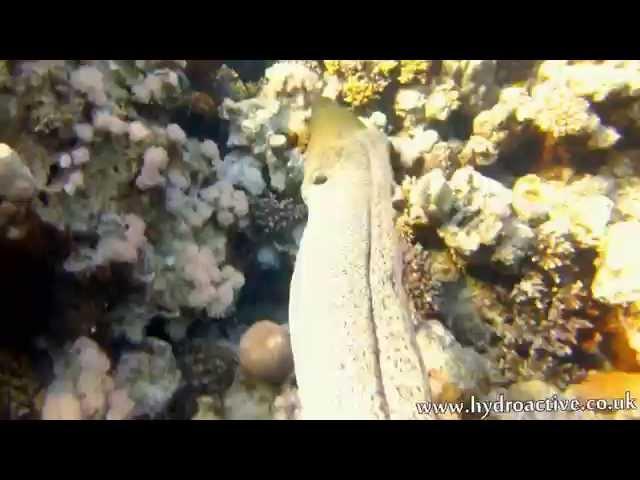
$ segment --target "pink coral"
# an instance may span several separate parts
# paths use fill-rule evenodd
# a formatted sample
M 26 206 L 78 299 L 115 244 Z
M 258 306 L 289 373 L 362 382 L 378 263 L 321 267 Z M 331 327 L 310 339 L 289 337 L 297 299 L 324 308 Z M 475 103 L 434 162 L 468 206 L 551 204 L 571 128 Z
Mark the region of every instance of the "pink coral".
M 136 180 L 136 184 L 140 189 L 145 190 L 155 186 L 162 185 L 165 183 L 165 178 L 159 173 L 167 167 L 169 160 L 166 150 L 161 147 L 150 147 L 145 151 L 144 158 L 144 163 L 140 174 Z
M 124 239 L 117 237 L 110 236 L 104 238 L 99 242 L 97 250 L 97 263 L 102 264 L 110 262 L 115 262 L 134 263 L 138 258 L 138 251 L 146 244 L 145 229 L 145 223 L 141 218 L 134 214 L 129 214 L 124 216 L 125 227 Z

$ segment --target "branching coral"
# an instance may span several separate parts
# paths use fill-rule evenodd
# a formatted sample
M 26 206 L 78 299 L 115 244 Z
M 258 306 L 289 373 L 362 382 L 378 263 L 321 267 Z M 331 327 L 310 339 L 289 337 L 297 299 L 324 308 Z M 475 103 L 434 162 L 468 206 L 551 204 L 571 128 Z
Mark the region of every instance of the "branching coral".
M 546 237 L 566 237 L 579 247 L 595 247 L 604 234 L 607 225 L 610 219 L 614 203 L 606 196 L 612 192 L 613 184 L 607 178 L 585 176 L 568 184 L 555 181 L 545 181 L 534 175 L 526 175 L 518 179 L 514 187 L 513 207 L 520 218 L 538 225 L 540 234 Z
M 400 62 L 392 60 L 385 61 L 363 60 L 346 61 L 338 60 L 325 60 L 324 64 L 328 74 L 339 78 L 342 84 L 340 93 L 344 101 L 356 107 L 363 106 L 379 98 L 381 94 L 393 79 L 392 74 Z M 403 78 L 408 79 L 410 74 L 407 69 Z
M 525 88 L 511 87 L 501 91 L 498 101 L 492 108 L 481 112 L 473 119 L 473 130 L 472 134 L 460 155 L 460 160 L 462 164 L 488 165 L 494 163 L 501 151 L 506 152 L 513 147 L 524 126 L 517 122 L 515 112 L 519 105 L 527 101 L 528 97 Z
M 29 98 L 28 85 L 46 82 L 99 108 L 84 107 L 80 115 L 71 119 L 68 133 L 57 132 L 67 144 L 64 149 L 44 147 L 26 136 L 17 146 L 29 159 L 28 165 L 32 167 L 34 182 L 44 193 L 34 201 L 36 210 L 43 218 L 60 227 L 83 233 L 86 239 L 74 246 L 73 254 L 66 262 L 67 269 L 79 272 L 116 262 L 132 264 L 134 273 L 155 300 L 144 315 L 138 316 L 136 304 L 119 307 L 118 329 L 124 326 L 137 342 L 142 340 L 142 328 L 167 305 L 165 298 L 175 295 L 162 293 L 169 285 L 163 284 L 166 255 L 174 256 L 173 239 L 189 242 L 208 235 L 200 232 L 210 221 L 221 227 L 247 226 L 249 203 L 246 193 L 219 179 L 223 171 L 217 147 L 211 140 L 200 141 L 190 137 L 180 125 L 167 122 L 166 117 L 147 118 L 148 112 L 137 105 L 129 92 L 146 88 L 150 102 L 159 102 L 163 108 L 172 108 L 181 94 L 181 64 L 166 64 L 115 62 L 86 62 L 78 67 L 69 62 L 22 64 L 23 98 Z M 182 307 L 189 307 L 185 294 L 179 294 L 179 301 L 168 302 L 170 312 L 162 312 L 171 318 Z M 226 254 L 225 248 L 211 246 L 222 260 Z M 94 243 L 90 239 L 92 230 L 98 231 Z M 180 327 L 191 322 L 179 320 L 175 320 Z
M 451 78 L 456 84 L 460 92 L 463 108 L 472 113 L 476 113 L 491 107 L 497 100 L 499 90 L 495 82 L 496 66 L 497 62 L 494 60 L 447 60 L 442 62 L 442 71 L 441 75 L 446 78 Z
M 18 97 L 17 109 L 19 118 L 24 119 L 29 130 L 40 135 L 58 134 L 68 138 L 72 133 L 72 126 L 81 118 L 85 103 L 83 96 L 67 83 L 67 73 L 64 62 L 56 61 L 23 62 L 19 67 L 19 74 L 14 81 L 14 87 Z
M 143 350 L 125 352 L 121 357 L 114 375 L 115 386 L 117 394 L 112 394 L 112 403 L 116 403 L 118 407 L 120 402 L 128 404 L 127 397 L 130 401 L 131 409 L 126 416 L 131 417 L 147 416 L 154 417 L 164 410 L 179 386 L 181 378 L 181 373 L 179 369 L 170 344 L 156 338 L 148 337 L 143 345 Z M 112 416 L 123 412 L 111 412 Z
M 290 198 L 279 199 L 273 193 L 268 193 L 264 196 L 257 197 L 254 201 L 252 207 L 252 217 L 254 227 L 259 234 L 281 236 L 291 233 L 296 226 L 304 222 L 307 213 L 305 205 Z
M 488 355 L 503 381 L 539 379 L 555 383 L 563 387 L 583 377 L 586 371 L 576 360 L 577 356 L 590 354 L 591 350 L 582 344 L 582 337 L 587 338 L 594 332 L 592 313 L 587 313 L 591 305 L 588 296 L 588 290 L 579 282 L 562 287 L 555 295 L 541 274 L 531 270 L 516 284 L 509 295 L 503 289 L 478 281 L 469 281 L 456 297 L 451 299 L 445 316 L 456 336 Z
M 301 181 L 301 162 L 297 146 L 305 146 L 308 133 L 308 122 L 312 97 L 319 93 L 322 85 L 316 73 L 299 63 L 281 62 L 272 66 L 265 73 L 267 80 L 257 97 L 237 102 L 226 98 L 221 107 L 221 116 L 231 122 L 228 143 L 229 147 L 249 147 L 255 157 L 265 162 L 269 172 L 269 184 L 273 190 L 282 191 L 291 183 L 295 184 Z
M 617 142 L 620 136 L 616 130 L 610 127 L 603 126 L 598 116 L 590 110 L 590 106 L 587 101 L 579 97 L 569 88 L 554 82 L 550 81 L 540 84 L 533 88 L 530 101 L 519 107 L 516 114 L 519 121 L 531 120 L 539 130 L 550 135 L 557 140 L 566 137 L 585 137 L 590 148 L 601 149 L 610 147 Z
M 403 280 L 414 309 L 420 318 L 426 319 L 432 316 L 439 316 L 444 312 L 446 297 L 446 287 L 459 280 L 460 273 L 450 257 L 447 251 L 429 251 L 424 249 L 418 244 L 409 249 L 405 254 L 404 263 Z
M 539 68 L 537 82 L 529 90 L 519 87 L 510 87 L 503 89 L 496 105 L 479 113 L 474 120 L 473 134 L 469 141 L 461 158 L 464 163 L 472 162 L 480 165 L 493 163 L 499 154 L 507 153 L 530 133 L 529 125 L 544 136 L 547 143 L 553 146 L 569 140 L 581 143 L 586 150 L 600 150 L 609 148 L 618 142 L 620 134 L 615 128 L 605 125 L 600 115 L 602 108 L 595 112 L 594 105 L 610 97 L 635 96 L 634 82 L 638 79 L 637 67 L 627 63 L 613 62 L 595 65 L 587 63 L 570 65 L 565 62 L 542 62 Z M 603 120 L 614 119 L 616 115 L 610 115 Z
M 409 136 L 391 137 L 391 141 L 394 148 L 399 155 L 402 165 L 408 169 L 412 168 L 419 158 L 424 159 L 432 150 L 434 146 L 438 143 L 439 137 L 438 133 L 434 130 L 425 130 L 422 126 L 409 131 Z
M 499 239 L 501 234 L 513 215 L 511 209 L 512 192 L 498 182 L 483 176 L 468 166 L 455 172 L 448 184 L 453 196 L 452 214 L 444 225 L 439 229 L 439 233 L 448 246 L 457 250 L 464 255 L 470 255 L 479 249 L 481 245 L 494 245 Z
M 180 379 L 180 373 L 177 369 L 170 345 L 158 339 L 147 338 L 144 351 L 131 351 L 123 354 L 113 375 L 110 373 L 111 363 L 109 359 L 96 343 L 85 337 L 81 337 L 72 345 L 71 349 L 60 357 L 56 365 L 56 378 L 47 391 L 42 415 L 44 419 L 78 420 L 83 419 L 105 419 L 118 420 L 143 416 L 155 416 L 165 408 L 178 386 Z
M 578 96 L 587 98 L 595 102 L 601 102 L 612 97 L 635 97 L 640 96 L 640 62 L 632 61 L 577 62 L 559 61 L 546 61 L 541 64 L 538 71 L 538 77 L 543 80 L 556 80 L 561 82 L 571 89 Z
M 55 368 L 56 378 L 52 384 L 48 387 L 42 413 L 42 419 L 75 420 L 104 418 L 110 408 L 110 395 L 114 389 L 113 380 L 109 372 L 111 365 L 110 360 L 97 344 L 88 338 L 81 336 L 58 360 Z
M 205 339 L 197 339 L 182 346 L 179 352 L 178 362 L 187 386 L 199 395 L 222 395 L 234 382 L 238 365 L 237 353 L 228 346 Z
M 145 224 L 143 220 L 134 214 L 129 214 L 121 217 L 114 215 L 106 215 L 101 218 L 97 231 L 99 240 L 95 248 L 88 247 L 80 248 L 65 262 L 65 269 L 75 272 L 114 262 L 121 263 L 137 263 L 140 253 L 145 248 L 147 240 L 144 234 L 145 230 Z
M 405 128 L 409 128 L 414 127 L 425 119 L 425 104 L 427 99 L 424 87 L 417 87 L 409 88 L 399 88 L 395 96 L 394 103 L 394 110 L 398 118 L 402 119 L 403 124 Z
M 242 226 L 246 223 L 246 217 L 249 211 L 248 200 L 244 191 L 234 189 L 232 185 L 225 181 L 220 181 L 202 189 L 190 188 L 185 192 L 180 188 L 174 185 L 168 187 L 166 193 L 166 204 L 167 210 L 183 220 L 188 225 L 192 227 L 202 227 L 215 211 L 216 222 L 224 228 L 236 223 Z
M 244 284 L 244 275 L 229 265 L 224 265 L 223 260 L 215 255 L 213 250 L 209 247 L 187 242 L 177 242 L 173 244 L 173 251 L 169 261 L 160 267 L 151 287 L 153 292 L 153 296 L 160 305 L 169 312 L 177 312 L 181 306 L 206 311 L 209 316 L 216 318 L 224 316 L 232 309 L 237 292 Z M 172 320 L 169 325 L 169 332 L 174 338 L 179 339 L 183 338 L 191 321 L 187 318 Z
M 424 60 L 400 60 L 400 71 L 398 77 L 398 81 L 402 84 L 406 84 L 415 82 L 418 83 L 426 83 L 428 78 L 429 73 L 432 67 L 432 61 Z

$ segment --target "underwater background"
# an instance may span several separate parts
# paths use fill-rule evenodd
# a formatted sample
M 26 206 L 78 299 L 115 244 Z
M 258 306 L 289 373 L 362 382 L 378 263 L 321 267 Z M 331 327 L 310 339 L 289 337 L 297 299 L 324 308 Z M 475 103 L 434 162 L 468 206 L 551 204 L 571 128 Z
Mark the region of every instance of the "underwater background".
M 301 242 L 322 271 L 347 270 L 339 255 L 327 255 L 329 247 L 347 236 L 348 227 L 305 234 L 315 197 L 311 186 L 333 182 L 338 167 L 322 165 L 322 176 L 311 170 L 313 152 L 325 147 L 340 159 L 364 144 L 346 141 L 348 130 L 331 133 L 345 145 L 329 144 L 331 126 L 311 128 L 319 97 L 331 101 L 388 146 L 384 154 L 368 149 L 375 178 L 378 163 L 390 166 L 389 199 L 383 206 L 371 201 L 365 216 L 388 219 L 398 237 L 396 264 L 383 266 L 383 258 L 367 257 L 372 272 L 394 270 L 397 304 L 411 326 L 399 345 L 415 346 L 429 403 L 468 405 L 471 399 L 541 400 L 549 398 L 610 401 L 597 408 L 490 413 L 489 418 L 638 418 L 638 408 L 611 406 L 611 400 L 640 395 L 640 105 L 640 61 L 436 60 L 39 60 L 5 60 L 0 63 L 0 287 L 6 310 L 0 323 L 0 419 L 304 419 L 299 365 L 310 365 L 311 354 L 295 341 L 305 335 L 304 318 L 323 307 L 305 299 L 296 310 L 297 333 L 290 330 L 290 295 L 296 286 Z M 343 354 L 337 334 L 307 330 L 311 343 L 328 360 L 317 378 L 333 379 Z M 467 410 L 438 412 L 433 418 L 480 418 Z M 350 303 L 358 295 L 344 290 L 317 295 Z M 366 288 L 374 303 L 386 293 L 369 278 Z M 374 374 L 381 385 L 390 380 L 384 367 Z M 358 347 L 380 357 L 381 347 Z M 356 208 L 335 200 L 337 210 Z

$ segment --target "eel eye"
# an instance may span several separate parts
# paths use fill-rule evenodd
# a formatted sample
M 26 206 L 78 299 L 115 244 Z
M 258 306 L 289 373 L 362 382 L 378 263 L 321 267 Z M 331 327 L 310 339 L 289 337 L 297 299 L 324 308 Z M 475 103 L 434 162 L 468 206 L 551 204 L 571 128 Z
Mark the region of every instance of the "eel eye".
M 328 179 L 326 175 L 322 173 L 315 173 L 313 179 L 313 184 L 317 185 L 321 185 L 327 182 Z

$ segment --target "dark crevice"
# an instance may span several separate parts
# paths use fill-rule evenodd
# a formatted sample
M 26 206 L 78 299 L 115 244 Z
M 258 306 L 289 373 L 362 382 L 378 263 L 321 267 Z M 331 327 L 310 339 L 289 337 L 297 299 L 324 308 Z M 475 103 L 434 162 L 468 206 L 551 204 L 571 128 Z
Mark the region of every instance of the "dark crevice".
M 170 117 L 170 122 L 178 124 L 184 130 L 188 137 L 193 137 L 201 140 L 210 139 L 214 141 L 220 149 L 226 144 L 228 136 L 228 122 L 220 119 L 218 116 L 210 116 L 198 113 L 187 107 L 181 107 L 174 110 Z
M 493 164 L 486 166 L 478 166 L 477 169 L 479 173 L 502 183 L 510 189 L 518 177 L 534 172 L 539 164 L 542 153 L 543 144 L 543 140 L 541 136 L 529 136 L 524 139 L 517 145 L 505 153 L 501 154 Z
M 461 110 L 454 110 L 446 121 L 435 121 L 429 126 L 437 131 L 440 137 L 443 141 L 447 141 L 455 139 L 465 141 L 469 139 L 473 130 L 473 117 L 470 115 L 465 113 Z
M 241 291 L 238 299 L 237 308 L 239 310 L 247 306 L 264 303 L 288 305 L 289 299 L 289 288 L 292 274 L 292 270 L 286 267 L 276 270 L 263 270 L 256 262 L 245 271 L 246 279 L 246 283 Z
M 466 273 L 470 276 L 474 278 L 490 284 L 500 286 L 510 290 L 520 281 L 521 277 L 520 275 L 514 275 L 496 270 L 493 266 L 487 265 L 478 265 L 468 264 L 466 268 Z
M 442 250 L 447 249 L 443 239 L 439 236 L 435 227 L 429 226 L 416 226 L 414 229 L 414 241 L 422 246 L 426 250 Z
M 274 61 L 272 60 L 225 60 L 225 64 L 236 72 L 244 82 L 256 82 L 263 78 L 265 71 Z

